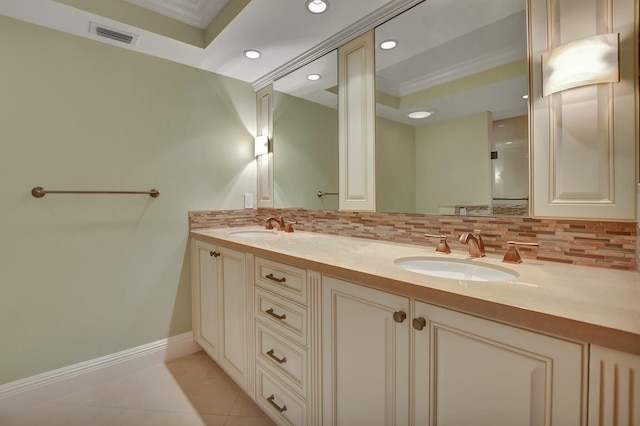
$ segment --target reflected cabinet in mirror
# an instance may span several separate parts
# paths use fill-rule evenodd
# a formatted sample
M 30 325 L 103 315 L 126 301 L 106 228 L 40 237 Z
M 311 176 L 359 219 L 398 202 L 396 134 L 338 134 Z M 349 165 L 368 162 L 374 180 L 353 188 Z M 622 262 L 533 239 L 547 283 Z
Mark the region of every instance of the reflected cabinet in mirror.
M 376 190 L 377 212 L 412 212 L 430 214 L 504 215 L 528 215 L 528 89 L 526 4 L 524 0 L 428 0 L 376 28 Z
M 338 209 L 338 197 L 331 194 L 338 191 L 338 169 L 337 52 L 333 51 L 274 82 L 274 129 L 273 140 L 274 162 L 274 197 L 275 207 L 284 208 L 302 207 L 307 209 L 334 210 Z M 318 198 L 318 191 L 328 194 Z
M 376 48 L 376 210 L 382 212 L 437 214 L 494 215 L 528 215 L 529 186 L 527 29 L 525 0 L 428 0 L 375 28 Z M 317 191 L 336 192 L 338 186 L 337 54 L 333 52 L 274 82 L 274 187 L 276 207 L 302 207 L 310 209 L 338 209 L 337 196 L 316 197 Z M 319 74 L 321 79 L 310 81 L 308 75 Z

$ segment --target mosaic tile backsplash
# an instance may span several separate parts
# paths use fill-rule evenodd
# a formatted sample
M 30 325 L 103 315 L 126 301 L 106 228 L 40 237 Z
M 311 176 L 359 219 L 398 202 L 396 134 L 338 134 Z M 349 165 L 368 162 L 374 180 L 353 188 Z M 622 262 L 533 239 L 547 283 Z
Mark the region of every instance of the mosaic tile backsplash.
M 637 242 L 638 229 L 636 223 L 553 219 L 536 219 L 517 217 L 479 217 L 366 212 L 327 211 L 297 209 L 253 209 L 189 212 L 190 229 L 249 226 L 262 224 L 268 216 L 284 216 L 287 221 L 295 221 L 294 229 L 305 231 L 435 247 L 437 240 L 424 238 L 425 233 L 447 235 L 451 250 L 464 252 L 468 248 L 457 241 L 462 232 L 480 230 L 487 253 L 502 254 L 507 251 L 507 241 L 537 242 L 541 245 L 536 248 L 522 247 L 518 249 L 522 258 L 526 258 L 613 269 L 636 270 L 638 265 Z

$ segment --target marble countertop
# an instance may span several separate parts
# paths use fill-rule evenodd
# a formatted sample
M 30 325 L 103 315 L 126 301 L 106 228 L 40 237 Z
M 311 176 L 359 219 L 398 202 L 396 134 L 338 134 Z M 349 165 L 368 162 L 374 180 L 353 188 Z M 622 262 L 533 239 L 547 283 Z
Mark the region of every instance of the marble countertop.
M 526 259 L 520 264 L 507 264 L 502 262 L 502 255 L 471 259 L 466 252 L 457 252 L 447 255 L 435 254 L 435 246 L 418 246 L 298 231 L 293 233 L 277 232 L 272 235 L 257 237 L 233 236 L 232 231 L 264 228 L 226 228 L 194 230 L 190 236 L 217 244 L 221 243 L 256 254 L 350 280 L 465 312 L 572 339 L 594 343 L 640 355 L 640 274 L 636 272 L 570 265 Z M 413 256 L 424 256 L 464 260 L 483 265 L 509 269 L 517 274 L 517 278 L 508 281 L 492 282 L 469 281 L 429 276 L 405 270 L 394 264 L 395 259 Z

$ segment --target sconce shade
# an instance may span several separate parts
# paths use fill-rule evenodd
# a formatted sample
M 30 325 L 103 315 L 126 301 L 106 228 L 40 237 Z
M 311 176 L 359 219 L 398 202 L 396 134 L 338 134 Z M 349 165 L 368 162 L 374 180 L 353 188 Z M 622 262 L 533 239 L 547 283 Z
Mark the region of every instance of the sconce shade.
M 266 154 L 269 152 L 269 143 L 268 136 L 264 135 L 260 135 L 262 136 L 256 136 L 255 139 L 255 155 L 256 157 L 261 155 Z
M 542 55 L 542 96 L 544 97 L 560 91 L 587 85 L 603 83 L 618 82 L 620 78 L 619 69 L 619 33 L 592 36 L 562 45 Z

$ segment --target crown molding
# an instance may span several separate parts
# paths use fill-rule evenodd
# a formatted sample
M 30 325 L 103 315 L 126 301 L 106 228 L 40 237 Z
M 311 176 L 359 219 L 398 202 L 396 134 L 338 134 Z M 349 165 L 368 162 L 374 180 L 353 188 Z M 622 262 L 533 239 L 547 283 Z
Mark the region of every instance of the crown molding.
M 161 14 L 195 27 L 202 29 L 206 28 L 229 0 L 128 0 L 125 1 L 135 5 Z
M 478 58 L 474 58 L 467 61 L 450 66 L 424 76 L 400 84 L 396 96 L 405 96 L 428 88 L 483 71 L 518 60 L 527 58 L 523 54 L 526 50 L 526 46 L 518 45 L 513 45 Z

